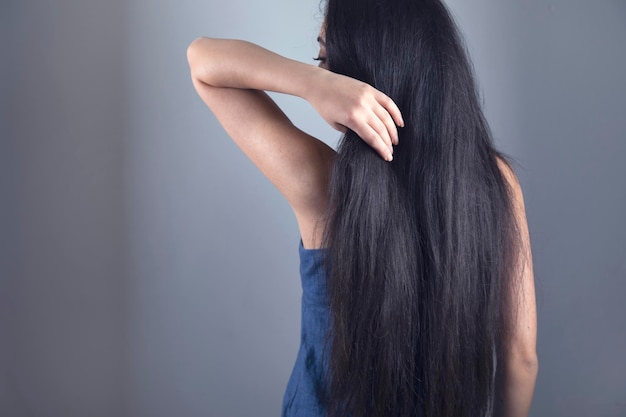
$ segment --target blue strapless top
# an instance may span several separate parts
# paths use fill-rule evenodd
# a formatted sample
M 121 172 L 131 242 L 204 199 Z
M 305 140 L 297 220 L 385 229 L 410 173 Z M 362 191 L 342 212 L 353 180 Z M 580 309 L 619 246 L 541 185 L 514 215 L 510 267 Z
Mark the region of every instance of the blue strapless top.
M 326 290 L 326 276 L 324 266 L 326 249 L 305 249 L 301 240 L 299 247 L 300 265 L 300 272 L 302 288 L 301 325 L 301 341 L 295 364 L 284 395 L 282 411 L 282 417 L 324 417 L 326 411 L 322 400 L 326 385 L 324 380 L 327 363 L 327 351 L 326 340 L 329 323 L 329 308 Z
M 326 283 L 326 276 L 324 264 L 327 253 L 327 249 L 305 249 L 301 240 L 299 247 L 300 265 L 300 272 L 302 287 L 301 326 L 301 341 L 295 364 L 283 398 L 282 417 L 326 417 L 326 408 L 323 401 L 324 393 L 326 389 L 325 374 L 327 368 L 328 348 L 326 343 L 328 330 L 330 325 L 330 315 Z M 420 409 L 415 417 L 422 417 L 425 413 Z M 423 396 L 422 386 L 419 393 Z

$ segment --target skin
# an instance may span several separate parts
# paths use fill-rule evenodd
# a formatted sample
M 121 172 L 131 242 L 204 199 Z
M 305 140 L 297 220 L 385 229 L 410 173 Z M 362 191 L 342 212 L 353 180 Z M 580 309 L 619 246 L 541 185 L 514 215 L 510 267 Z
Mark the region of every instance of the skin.
M 385 160 L 391 161 L 394 146 L 398 144 L 397 126 L 403 126 L 402 115 L 393 101 L 383 93 L 360 81 L 328 71 L 326 63 L 325 32 L 323 26 L 318 39 L 320 46 L 318 66 L 309 65 L 285 58 L 253 44 L 244 41 L 200 38 L 191 43 L 187 51 L 192 80 L 197 92 L 236 144 L 277 188 L 289 203 L 295 213 L 305 249 L 319 248 L 325 225 L 324 217 L 328 201 L 327 196 L 329 173 L 336 152 L 322 142 L 297 128 L 264 91 L 273 91 L 298 96 L 308 101 L 326 122 L 339 131 L 353 130 Z M 535 294 L 531 250 L 522 192 L 519 182 L 511 168 L 500 159 L 499 165 L 512 190 L 516 217 L 523 243 L 520 254 L 524 267 L 520 291 L 510 305 L 519 305 L 512 335 L 506 343 L 507 349 L 498 373 L 497 416 L 512 417 L 525 417 L 529 413 L 538 367 L 536 351 L 536 317 Z

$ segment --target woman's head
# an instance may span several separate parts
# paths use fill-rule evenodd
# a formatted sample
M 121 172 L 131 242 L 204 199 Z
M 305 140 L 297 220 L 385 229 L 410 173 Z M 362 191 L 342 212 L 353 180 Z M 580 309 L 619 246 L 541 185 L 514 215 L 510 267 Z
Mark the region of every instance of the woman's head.
M 392 98 L 403 113 L 416 115 L 426 109 L 428 113 L 444 105 L 452 105 L 445 102 L 451 95 L 446 92 L 453 89 L 459 93 L 454 99 L 466 99 L 465 107 L 471 107 L 474 113 L 480 111 L 476 94 L 471 65 L 468 59 L 462 39 L 449 12 L 440 0 L 328 0 L 320 37 L 324 42 L 319 55 L 326 58 L 325 67 L 332 71 L 353 77 L 374 86 Z M 423 117 L 419 122 L 424 126 L 431 123 L 429 114 L 419 114 Z
M 330 181 L 330 202 L 325 244 L 329 249 L 329 294 L 332 322 L 330 353 L 328 405 L 331 416 L 414 416 L 422 407 L 428 415 L 464 417 L 488 414 L 493 402 L 493 360 L 507 326 L 504 296 L 515 277 L 516 233 L 508 187 L 499 170 L 490 133 L 480 107 L 469 58 L 452 17 L 440 0 L 328 0 L 323 38 L 327 69 L 364 81 L 390 96 L 401 110 L 406 126 L 399 131 L 400 143 L 394 150 L 394 161 L 385 162 L 351 130 L 345 134 L 340 144 Z

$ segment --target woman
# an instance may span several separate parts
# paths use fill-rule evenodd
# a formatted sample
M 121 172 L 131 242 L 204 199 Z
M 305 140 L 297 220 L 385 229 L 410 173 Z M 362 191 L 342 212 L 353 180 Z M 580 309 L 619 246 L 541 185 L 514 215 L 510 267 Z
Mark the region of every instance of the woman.
M 319 67 L 293 61 L 246 42 L 200 38 L 189 45 L 188 56 L 195 88 L 235 142 L 283 194 L 295 212 L 302 238 L 300 249 L 303 300 L 301 348 L 284 399 L 283 416 L 494 416 L 528 416 L 537 373 L 535 298 L 529 238 L 520 186 L 504 156 L 495 150 L 478 101 L 472 71 L 457 29 L 444 5 L 438 0 L 328 0 L 324 25 L 320 34 Z M 280 92 L 305 98 L 330 125 L 345 133 L 337 152 L 295 127 L 264 91 Z

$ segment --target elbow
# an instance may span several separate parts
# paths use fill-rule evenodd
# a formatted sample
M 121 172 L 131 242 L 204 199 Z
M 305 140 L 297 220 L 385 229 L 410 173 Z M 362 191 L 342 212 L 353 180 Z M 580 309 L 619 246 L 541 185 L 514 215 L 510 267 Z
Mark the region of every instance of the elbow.
M 539 364 L 538 357 L 534 340 L 532 342 L 528 341 L 523 342 L 518 339 L 517 343 L 509 344 L 507 348 L 502 352 L 503 354 L 502 358 L 507 368 L 514 368 L 519 371 L 532 373 L 537 371 Z
M 210 39 L 205 37 L 200 37 L 191 42 L 187 49 L 186 54 L 191 76 L 194 81 L 200 81 L 207 83 L 206 79 L 207 79 L 206 50 L 207 52 L 206 45 Z
M 523 359 L 519 361 L 519 366 L 528 373 L 531 374 L 536 375 L 538 372 L 539 363 L 536 355 L 533 357 L 528 357 Z
M 191 42 L 187 48 L 187 59 L 190 64 L 191 65 L 194 61 L 196 56 L 198 52 L 202 47 L 203 43 L 205 43 L 208 38 L 204 37 L 199 37 L 197 38 Z
M 527 374 L 537 376 L 539 364 L 538 357 L 535 351 L 531 353 L 526 353 L 523 355 L 515 355 L 509 359 L 509 366 L 514 368 L 518 371 Z

